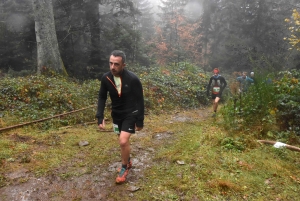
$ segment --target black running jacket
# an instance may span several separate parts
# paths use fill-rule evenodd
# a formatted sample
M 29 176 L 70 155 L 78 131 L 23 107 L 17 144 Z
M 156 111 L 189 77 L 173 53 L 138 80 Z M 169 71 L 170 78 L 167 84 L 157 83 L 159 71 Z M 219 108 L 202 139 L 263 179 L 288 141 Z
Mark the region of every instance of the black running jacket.
M 136 126 L 139 127 L 143 127 L 144 117 L 144 105 L 143 90 L 141 82 L 135 74 L 128 70 L 124 69 L 120 77 L 121 79 L 121 93 L 119 94 L 115 85 L 114 79 L 112 74 L 110 71 L 104 74 L 101 79 L 101 84 L 98 97 L 98 106 L 96 116 L 98 120 L 98 125 L 101 124 L 104 118 L 104 111 L 107 98 L 107 93 L 108 91 L 112 103 L 111 107 L 113 120 L 114 118 L 122 120 L 124 118 L 129 115 L 136 115 L 137 119 Z

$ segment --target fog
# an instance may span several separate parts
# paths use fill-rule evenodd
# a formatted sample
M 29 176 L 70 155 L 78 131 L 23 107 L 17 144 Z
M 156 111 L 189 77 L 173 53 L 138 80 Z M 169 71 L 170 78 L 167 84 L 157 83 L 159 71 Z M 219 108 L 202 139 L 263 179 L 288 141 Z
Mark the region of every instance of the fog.
M 204 0 L 191 0 L 183 7 L 184 11 L 183 15 L 189 19 L 183 19 L 181 24 L 173 29 L 169 29 L 173 22 L 169 19 L 172 8 L 162 9 L 158 6 L 169 6 L 163 4 L 161 0 L 136 0 L 134 5 L 130 1 L 122 0 L 120 5 L 115 1 L 100 1 L 62 0 L 53 0 L 53 4 L 55 19 L 55 25 L 61 53 L 66 67 L 73 73 L 81 76 L 85 66 L 91 65 L 99 69 L 107 64 L 106 59 L 112 48 L 119 48 L 132 53 L 130 59 L 143 65 L 148 66 L 162 58 L 168 53 L 170 58 L 175 55 L 178 61 L 185 60 L 207 66 L 222 66 L 236 70 L 250 68 L 252 57 L 258 60 L 264 55 L 276 64 L 276 69 L 286 65 L 284 60 L 287 54 L 295 63 L 300 59 L 297 52 L 292 54 L 285 51 L 289 46 L 288 41 L 284 41 L 283 38 L 289 38 L 289 32 L 288 25 L 284 20 L 291 17 L 293 9 L 297 9 L 299 5 L 295 0 L 287 3 L 281 0 L 272 0 L 260 1 L 259 7 L 256 1 L 205 1 L 205 8 L 203 4 Z M 17 70 L 27 68 L 36 65 L 35 57 L 36 51 L 36 38 L 34 30 L 34 19 L 31 0 L 9 0 L 0 2 L 0 20 L 3 33 L 14 33 L 4 35 L 0 40 L 1 47 L 0 54 L 5 55 L 0 60 L 0 65 L 6 72 L 9 66 Z M 137 12 L 129 13 L 131 5 L 140 6 L 141 16 Z M 99 15 L 93 14 L 87 17 L 90 8 L 99 7 Z M 165 50 L 169 50 L 159 54 L 157 50 Z M 168 0 L 169 4 L 179 1 Z M 14 41 L 21 41 L 18 47 Z M 183 14 L 174 13 L 178 18 Z M 179 3 L 175 9 L 182 8 Z M 265 62 L 261 62 L 257 65 L 263 66 Z M 178 35 L 179 27 L 182 35 Z M 175 47 L 177 41 L 182 42 Z M 125 10 L 118 9 L 121 5 Z M 202 22 L 202 17 L 207 21 Z M 156 44 L 163 44 L 163 47 Z M 102 59 L 93 59 L 98 57 Z
M 6 23 L 10 30 L 13 31 L 20 32 L 24 30 L 30 22 L 24 15 L 18 14 L 12 14 L 10 15 L 9 15 L 6 21 Z
M 193 20 L 196 20 L 200 18 L 203 12 L 203 8 L 202 4 L 201 6 L 202 2 L 201 3 L 197 2 L 191 2 L 187 4 L 184 9 L 185 15 L 189 18 Z

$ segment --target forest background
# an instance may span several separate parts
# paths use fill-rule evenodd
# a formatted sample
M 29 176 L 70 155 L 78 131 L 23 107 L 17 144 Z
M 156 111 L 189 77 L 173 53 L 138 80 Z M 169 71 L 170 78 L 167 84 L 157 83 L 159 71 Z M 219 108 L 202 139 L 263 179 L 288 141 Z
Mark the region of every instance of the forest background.
M 261 84 L 265 78 L 277 85 L 272 95 L 274 100 L 263 100 L 261 88 L 256 87 L 256 92 L 260 97 L 253 96 L 258 103 L 255 107 L 248 105 L 248 113 L 260 111 L 263 104 L 272 111 L 277 112 L 282 128 L 299 132 L 299 98 L 297 94 L 299 71 L 299 14 L 296 9 L 300 4 L 296 1 L 287 2 L 279 1 L 226 1 L 184 0 L 172 1 L 168 0 L 154 1 L 143 0 L 139 1 L 99 1 L 95 0 L 83 1 L 69 1 L 65 0 L 53 1 L 25 1 L 9 0 L 1 2 L 0 45 L 1 43 L 0 76 L 6 78 L 2 80 L 1 99 L 1 118 L 6 112 L 21 117 L 20 122 L 48 117 L 50 112 L 43 112 L 48 108 L 53 107 L 52 115 L 79 109 L 82 105 L 78 97 L 76 101 L 75 91 L 64 94 L 71 86 L 54 76 L 62 76 L 82 84 L 82 92 L 88 93 L 84 106 L 88 106 L 96 102 L 92 92 L 88 88 L 97 89 L 98 82 L 93 80 L 100 79 L 101 75 L 108 70 L 107 63 L 108 56 L 113 49 L 120 49 L 125 51 L 129 68 L 136 72 L 147 86 L 146 103 L 147 107 L 167 105 L 165 99 L 168 95 L 175 106 L 178 102 L 181 108 L 195 107 L 199 104 L 207 104 L 208 100 L 205 94 L 207 79 L 212 68 L 219 67 L 229 80 L 236 77 L 240 71 L 255 71 L 256 81 Z M 237 91 L 234 83 L 229 88 L 228 97 L 233 100 L 236 110 Z M 170 91 L 164 87 L 176 87 L 180 89 Z M 42 79 L 34 76 L 41 75 L 47 77 Z M 10 120 L 10 124 L 17 122 Z M 29 105 L 35 103 L 35 107 Z
M 300 163 L 296 154 L 281 150 L 258 149 L 253 141 L 257 139 L 268 139 L 296 146 L 300 145 L 300 92 L 299 81 L 300 77 L 299 36 L 300 17 L 297 11 L 300 5 L 300 1 L 266 0 L 188 0 L 162 0 L 158 1 L 142 0 L 120 0 L 116 1 L 104 0 L 1 0 L 0 5 L 0 91 L 0 129 L 61 114 L 60 118 L 53 118 L 12 133 L 4 132 L 0 139 L 1 190 L 10 185 L 24 183 L 30 179 L 22 177 L 15 182 L 7 176 L 8 172 L 23 166 L 31 170 L 37 177 L 50 174 L 66 160 L 72 160 L 78 151 L 74 145 L 80 135 L 92 140 L 108 140 L 110 137 L 100 136 L 87 122 L 95 123 L 94 115 L 101 75 L 108 70 L 108 58 L 111 51 L 115 49 L 123 50 L 127 56 L 127 68 L 138 75 L 144 87 L 146 112 L 152 119 L 161 118 L 148 134 L 155 138 L 157 133 L 169 136 L 171 132 L 161 132 L 170 129 L 178 138 L 184 137 L 172 147 L 156 146 L 163 149 L 156 155 L 156 160 L 169 168 L 169 174 L 165 174 L 165 169 L 158 165 L 155 174 L 147 174 L 147 183 L 153 185 L 160 184 L 156 189 L 144 186 L 146 197 L 164 200 L 177 200 L 184 195 L 187 200 L 203 196 L 216 199 L 279 199 L 293 200 L 298 194 L 300 179 L 297 175 Z M 210 103 L 205 91 L 212 69 L 218 66 L 229 84 L 223 95 L 222 106 L 215 121 L 209 118 L 204 123 L 190 122 L 183 135 L 179 132 L 186 122 L 169 126 L 159 124 L 164 122 L 164 115 L 191 109 L 196 110 L 207 106 Z M 238 84 L 234 81 L 241 71 L 255 71 L 255 84 L 251 86 L 246 94 L 238 93 Z M 99 159 L 98 148 L 92 146 L 85 154 L 95 153 L 95 157 L 86 157 L 91 161 L 79 164 L 91 173 L 95 164 L 107 164 L 109 160 L 104 157 Z M 79 124 L 83 125 L 90 132 L 76 130 L 71 138 L 50 130 Z M 184 173 L 179 168 L 170 166 L 175 162 L 180 161 L 181 157 L 197 165 Z M 67 170 L 58 176 L 67 179 L 77 174 Z M 198 133 L 200 129 L 205 130 L 200 142 L 208 146 L 200 146 Z M 207 153 L 207 164 L 203 164 L 201 153 Z M 112 151 L 111 141 L 101 150 Z M 197 181 L 189 178 L 207 178 L 208 182 Z M 87 108 L 70 116 L 65 113 Z M 154 146 L 151 140 L 145 139 L 145 145 Z M 223 167 L 218 169 L 213 166 L 221 161 Z M 175 183 L 179 174 L 184 183 Z M 174 174 L 174 178 L 160 179 L 170 174 Z M 219 160 L 217 156 L 219 152 L 225 155 Z M 41 145 L 45 150 L 34 150 Z M 250 150 L 255 157 L 249 156 Z M 249 184 L 250 176 L 253 180 Z
M 186 62 L 192 63 L 207 71 L 215 67 L 221 68 L 222 72 L 228 72 L 259 69 L 279 70 L 294 68 L 299 69 L 299 53 L 294 49 L 289 51 L 289 43 L 282 38 L 291 38 L 289 27 L 295 27 L 286 21 L 292 19 L 292 11 L 299 6 L 299 2 L 295 0 L 287 2 L 279 0 L 273 1 L 239 1 L 227 0 L 223 1 L 185 0 L 172 1 L 168 0 L 157 1 L 141 0 L 128 1 L 90 0 L 58 0 L 38 5 L 39 1 L 23 0 L 2 0 L 0 8 L 0 45 L 0 69 L 2 73 L 27 75 L 33 73 L 39 72 L 42 66 L 37 67 L 41 54 L 36 46 L 47 39 L 46 32 L 37 41 L 36 34 L 43 34 L 43 32 L 38 30 L 37 25 L 45 23 L 44 27 L 48 28 L 50 24 L 56 24 L 52 28 L 57 37 L 57 41 L 50 42 L 45 48 L 57 44 L 63 65 L 68 75 L 77 79 L 99 79 L 103 72 L 107 71 L 107 57 L 113 49 L 121 49 L 127 54 L 128 64 L 144 66 L 150 69 L 156 65 L 168 65 L 173 63 Z M 50 22 L 45 19 L 43 13 L 50 15 L 52 10 L 54 19 Z M 47 64 L 48 68 L 54 68 L 52 64 Z M 35 7 L 41 7 L 41 12 Z M 52 51 L 48 50 L 47 55 Z
M 97 81 L 108 68 L 108 56 L 113 49 L 123 50 L 127 55 L 127 67 L 136 72 L 147 87 L 146 93 L 146 107 L 167 105 L 165 100 L 167 96 L 183 108 L 188 108 L 207 104 L 208 100 L 205 93 L 208 76 L 213 68 L 219 67 L 230 83 L 242 71 L 255 71 L 256 81 L 267 79 L 277 84 L 273 96 L 272 104 L 267 105 L 273 111 L 278 111 L 281 126 L 284 130 L 289 129 L 299 131 L 297 111 L 299 106 L 297 90 L 300 59 L 299 54 L 299 14 L 297 10 L 299 2 L 295 0 L 288 3 L 280 0 L 272 1 L 231 1 L 182 0 L 174 1 L 167 0 L 155 1 L 144 0 L 124 1 L 75 0 L 39 1 L 35 0 L 27 1 L 8 0 L 1 2 L 0 45 L 0 74 L 3 78 L 1 100 L 1 116 L 8 112 L 21 117 L 20 122 L 28 121 L 78 109 L 95 103 L 96 98 L 86 95 L 88 100 L 83 104 L 76 97 L 76 91 L 65 94 L 68 83 L 63 84 L 59 87 L 55 86 L 55 75 L 60 75 L 78 82 L 86 82 L 82 90 L 96 95 L 91 89 L 98 85 Z M 237 92 L 233 81 L 226 95 L 233 100 L 236 108 Z M 36 77 L 22 78 L 22 76 L 42 75 L 47 77 L 42 79 Z M 259 110 L 261 103 L 257 107 L 249 108 L 251 114 Z M 52 112 L 45 112 L 46 108 L 52 108 Z M 253 96 L 259 100 L 266 101 L 261 97 Z M 37 103 L 33 108 L 28 106 L 32 103 Z M 256 94 L 266 93 L 259 89 Z M 11 123 L 18 123 L 11 118 Z M 59 102 L 61 106 L 54 106 Z M 178 90 L 169 90 L 173 87 Z

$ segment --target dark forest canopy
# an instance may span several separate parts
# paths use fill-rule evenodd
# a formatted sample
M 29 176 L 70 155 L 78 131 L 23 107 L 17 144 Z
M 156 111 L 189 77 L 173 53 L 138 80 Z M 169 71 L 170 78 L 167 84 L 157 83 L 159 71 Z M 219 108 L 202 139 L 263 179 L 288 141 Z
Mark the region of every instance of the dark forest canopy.
M 79 79 L 98 78 L 104 72 L 108 70 L 107 60 L 110 52 L 115 49 L 120 49 L 126 52 L 128 59 L 127 63 L 149 67 L 153 65 L 167 65 L 171 63 L 187 62 L 195 64 L 207 70 L 217 67 L 230 71 L 251 70 L 255 68 L 260 68 L 280 70 L 286 68 L 299 68 L 300 58 L 297 51 L 289 51 L 290 44 L 282 38 L 289 37 L 290 33 L 285 19 L 290 19 L 293 9 L 299 8 L 300 2 L 296 0 L 289 1 L 279 0 L 159 0 L 122 0 L 118 1 L 108 0 L 52 0 L 55 27 L 60 55 L 68 75 Z M 33 0 L 1 0 L 0 5 L 0 73 L 37 73 L 37 49 L 35 13 L 33 11 Z

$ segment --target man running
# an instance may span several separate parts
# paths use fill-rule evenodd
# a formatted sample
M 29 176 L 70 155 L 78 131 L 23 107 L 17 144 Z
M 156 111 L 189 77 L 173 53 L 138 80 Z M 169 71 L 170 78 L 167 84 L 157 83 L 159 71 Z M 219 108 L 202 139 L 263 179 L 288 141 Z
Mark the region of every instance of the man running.
M 213 72 L 214 74 L 210 79 L 208 84 L 207 87 L 207 96 L 209 96 L 209 91 L 211 91 L 211 96 L 213 104 L 213 112 L 214 110 L 213 117 L 217 116 L 216 115 L 217 110 L 218 106 L 218 103 L 222 95 L 223 90 L 224 90 L 227 85 L 227 83 L 224 77 L 219 74 L 219 70 L 218 68 L 214 68 Z
M 242 75 L 242 76 L 237 77 L 237 80 L 240 84 L 240 92 L 247 92 L 248 89 L 252 82 L 253 84 L 254 82 L 255 81 L 251 78 L 247 76 L 247 72 L 243 72 Z M 253 75 L 254 77 L 254 72 Z
M 144 105 L 143 90 L 141 82 L 135 74 L 125 69 L 126 64 L 125 63 L 126 57 L 125 53 L 119 50 L 115 50 L 111 53 L 109 61 L 110 71 L 106 73 L 102 76 L 98 99 L 98 107 L 96 117 L 98 120 L 98 125 L 100 129 L 105 129 L 104 111 L 107 98 L 107 93 L 108 91 L 112 103 L 111 107 L 112 111 L 111 114 L 113 121 L 113 126 L 114 132 L 118 134 L 119 138 L 119 143 L 121 150 L 122 167 L 121 168 L 116 179 L 116 183 L 119 184 L 124 183 L 132 164 L 130 160 L 130 145 L 129 140 L 131 135 L 143 128 L 144 116 Z

